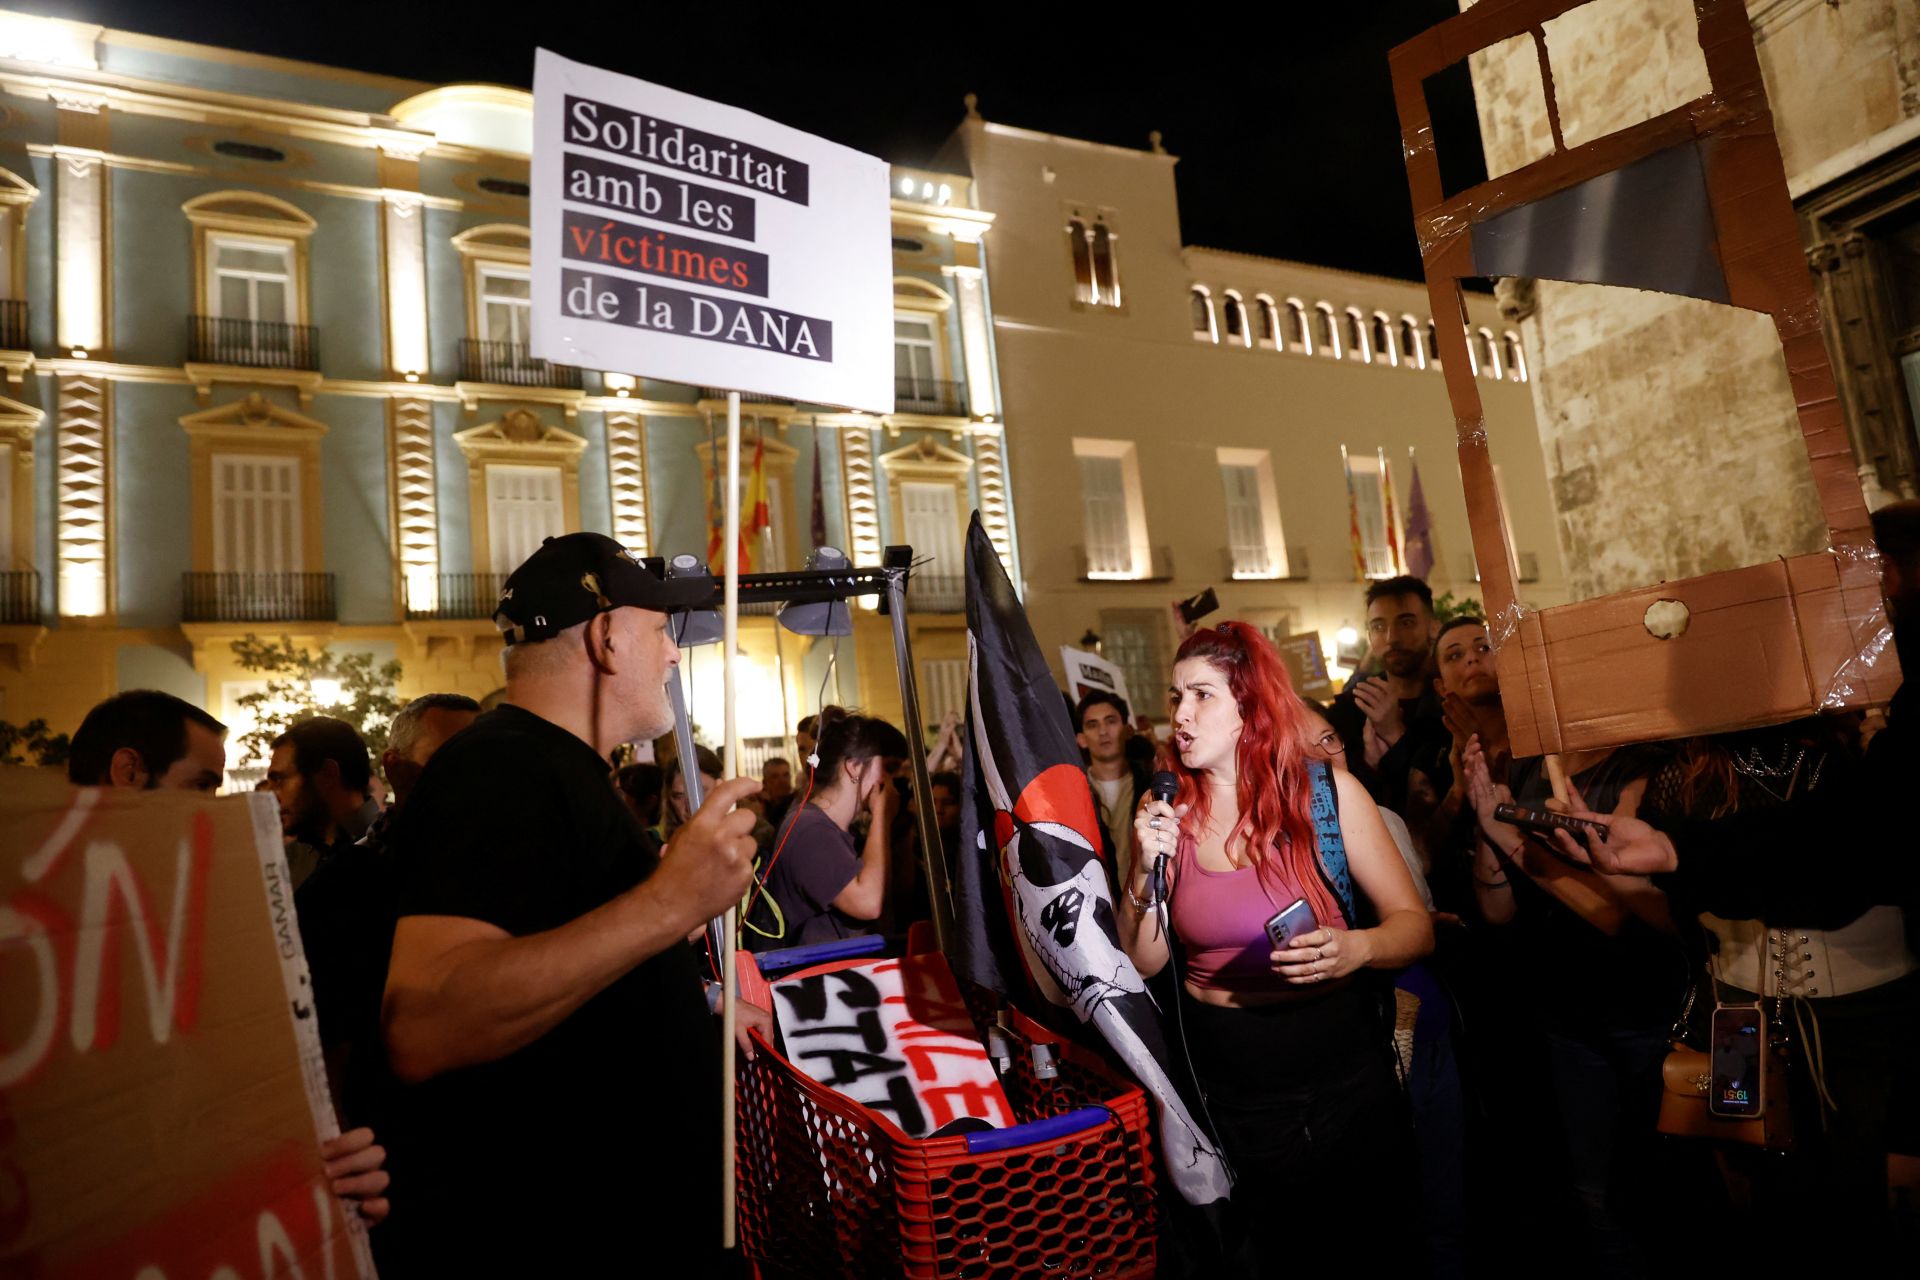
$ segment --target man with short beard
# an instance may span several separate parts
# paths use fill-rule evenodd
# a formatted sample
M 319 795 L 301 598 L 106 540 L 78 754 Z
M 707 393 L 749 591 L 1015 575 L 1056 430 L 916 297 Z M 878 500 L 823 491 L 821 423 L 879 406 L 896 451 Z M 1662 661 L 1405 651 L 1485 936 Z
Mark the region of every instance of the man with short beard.
M 661 579 L 606 535 L 579 533 L 549 539 L 509 576 L 494 618 L 506 641 L 507 701 L 446 743 L 424 769 L 392 832 L 399 912 L 383 1009 L 388 1060 L 406 1091 L 396 1099 L 392 1133 L 397 1176 L 410 1194 L 393 1217 L 412 1275 L 578 1275 L 624 1269 L 705 1276 L 720 1269 L 721 1047 L 688 934 L 739 901 L 751 879 L 753 813 L 735 807 L 759 787 L 753 779 L 722 780 L 658 855 L 607 778 L 614 747 L 663 735 L 674 723 L 665 687 L 679 663 L 668 614 L 706 603 L 710 582 Z
M 1351 679 L 1329 708 L 1328 718 L 1345 743 L 1348 768 L 1379 804 L 1397 811 L 1404 809 L 1410 766 L 1434 740 L 1447 740 L 1438 696 L 1431 686 L 1430 648 L 1435 634 L 1431 587 L 1417 577 L 1401 576 L 1374 582 L 1367 590 L 1367 637 L 1370 654 L 1382 673 Z

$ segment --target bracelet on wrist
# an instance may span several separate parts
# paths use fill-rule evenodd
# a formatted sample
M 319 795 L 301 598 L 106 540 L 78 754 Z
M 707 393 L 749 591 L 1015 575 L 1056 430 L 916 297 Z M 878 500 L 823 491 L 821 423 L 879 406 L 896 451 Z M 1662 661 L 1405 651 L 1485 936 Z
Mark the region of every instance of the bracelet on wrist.
M 1495 880 L 1487 880 L 1475 874 L 1474 879 L 1480 886 L 1491 888 L 1510 887 L 1510 878 L 1505 877 Z

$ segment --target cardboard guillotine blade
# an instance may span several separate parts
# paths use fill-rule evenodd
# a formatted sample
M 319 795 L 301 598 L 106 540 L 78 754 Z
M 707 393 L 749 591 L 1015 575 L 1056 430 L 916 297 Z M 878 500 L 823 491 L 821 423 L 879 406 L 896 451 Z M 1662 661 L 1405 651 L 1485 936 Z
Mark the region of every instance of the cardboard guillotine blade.
M 1596 748 L 1781 722 L 1817 711 L 1885 702 L 1901 683 L 1879 594 L 1878 563 L 1745 7 L 1739 0 L 1694 0 L 1694 11 L 1710 84 L 1707 94 L 1632 126 L 1569 148 L 1563 140 L 1543 25 L 1590 0 L 1484 0 L 1392 50 L 1390 62 L 1439 354 L 1455 419 L 1459 463 L 1515 754 Z M 1517 599 L 1515 558 L 1501 510 L 1466 331 L 1461 279 L 1474 276 L 1519 276 L 1630 287 L 1697 298 L 1768 314 L 1781 341 L 1803 440 L 1829 535 L 1828 550 L 1534 611 Z M 1427 78 L 1503 40 L 1530 36 L 1536 44 L 1553 146 L 1540 160 L 1451 196 L 1444 194 L 1424 84 Z M 1647 610 L 1658 601 L 1676 601 L 1688 611 L 1685 633 L 1663 640 L 1647 628 Z

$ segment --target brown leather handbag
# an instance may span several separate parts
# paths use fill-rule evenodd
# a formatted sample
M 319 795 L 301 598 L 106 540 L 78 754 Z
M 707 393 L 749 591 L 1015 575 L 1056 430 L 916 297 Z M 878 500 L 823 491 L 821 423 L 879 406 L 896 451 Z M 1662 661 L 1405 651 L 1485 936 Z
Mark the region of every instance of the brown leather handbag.
M 1710 1053 L 1688 1047 L 1684 1039 L 1698 987 L 1691 988 L 1662 1068 L 1663 1088 L 1656 1128 L 1660 1133 L 1680 1137 L 1708 1139 L 1778 1151 L 1790 1150 L 1794 1142 L 1785 1057 L 1772 1047 L 1769 1036 L 1762 1039 L 1763 1108 L 1760 1115 L 1746 1119 L 1716 1116 L 1707 1105 L 1711 1076 Z

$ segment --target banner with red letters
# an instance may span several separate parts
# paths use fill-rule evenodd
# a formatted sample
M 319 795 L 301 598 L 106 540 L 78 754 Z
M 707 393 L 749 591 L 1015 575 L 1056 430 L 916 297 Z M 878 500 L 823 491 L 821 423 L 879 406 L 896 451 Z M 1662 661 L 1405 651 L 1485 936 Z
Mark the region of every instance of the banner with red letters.
M 190 1280 L 301 1275 L 314 1280 L 372 1276 L 364 1232 L 329 1191 L 318 1142 L 335 1131 L 275 808 L 266 796 L 212 798 L 184 792 L 74 789 L 50 771 L 0 767 L 0 1274 Z

